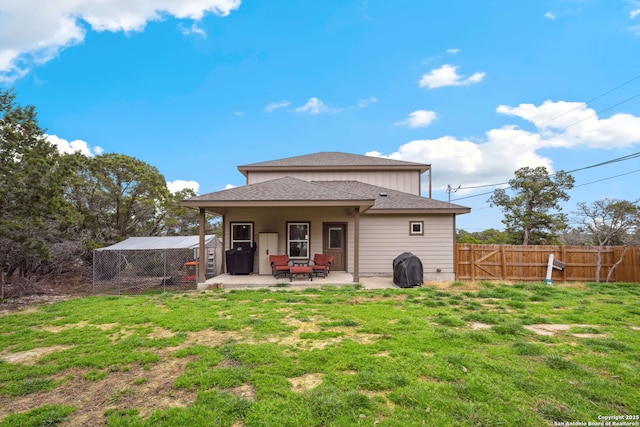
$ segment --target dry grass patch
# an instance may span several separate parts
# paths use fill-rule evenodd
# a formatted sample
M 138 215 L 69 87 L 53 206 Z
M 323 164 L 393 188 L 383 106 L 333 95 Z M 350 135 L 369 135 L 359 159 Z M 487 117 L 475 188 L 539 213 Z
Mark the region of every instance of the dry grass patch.
M 490 329 L 493 327 L 491 325 L 477 322 L 475 322 L 471 324 L 471 329 L 475 330 Z
M 535 324 L 533 325 L 528 325 L 522 326 L 526 329 L 539 335 L 548 336 L 554 336 L 559 333 L 568 331 L 572 328 L 576 327 L 581 328 L 597 328 L 593 325 L 586 325 L 580 324 L 576 325 L 564 324 Z M 570 335 L 581 338 L 595 338 L 606 337 L 606 334 L 590 333 L 574 333 Z
M 54 346 L 39 348 L 35 348 L 27 351 L 17 352 L 16 353 L 4 352 L 0 353 L 0 360 L 8 363 L 19 364 L 23 364 L 29 366 L 33 366 L 43 357 L 49 354 L 72 348 L 72 346 L 54 345 Z
M 226 390 L 228 392 L 238 397 L 252 401 L 256 401 L 256 390 L 254 386 L 249 384 L 244 384 L 244 385 Z
M 39 329 L 52 333 L 59 333 L 71 329 L 76 329 L 88 327 L 94 327 L 103 331 L 110 330 L 114 328 L 121 326 L 115 323 L 105 324 L 92 324 L 87 321 L 83 321 L 73 324 L 68 324 L 60 326 L 46 325 L 43 326 Z
M 310 390 L 314 389 L 323 383 L 323 375 L 316 373 L 312 374 L 310 373 L 299 377 L 292 378 L 288 378 L 288 380 L 292 385 L 294 391 L 300 393 Z
M 57 374 L 53 379 L 59 382 L 59 386 L 48 392 L 39 392 L 11 398 L 0 397 L 0 418 L 10 413 L 27 411 L 40 407 L 44 401 L 51 405 L 72 405 L 78 407 L 64 425 L 67 427 L 104 425 L 104 410 L 109 409 L 121 409 L 136 408 L 143 417 L 150 415 L 152 411 L 178 407 L 187 407 L 195 401 L 197 392 L 184 389 L 175 389 L 173 385 L 175 381 L 185 370 L 191 358 L 180 358 L 161 361 L 146 369 L 139 366 L 132 366 L 129 370 L 112 372 L 105 378 L 99 381 L 92 381 L 85 379 L 86 370 L 75 368 Z

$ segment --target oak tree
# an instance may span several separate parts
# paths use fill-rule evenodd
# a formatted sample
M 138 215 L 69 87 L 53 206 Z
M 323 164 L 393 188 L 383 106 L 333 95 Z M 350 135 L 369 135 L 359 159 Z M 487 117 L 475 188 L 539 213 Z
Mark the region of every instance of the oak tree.
M 503 223 L 506 231 L 512 236 L 512 243 L 518 243 L 522 245 L 552 243 L 557 239 L 559 232 L 567 227 L 567 216 L 561 212 L 559 202 L 570 200 L 567 191 L 573 188 L 574 180 L 572 176 L 562 171 L 550 175 L 545 167 L 535 167 L 537 168 L 524 167 L 515 171 L 515 177 L 509 181 L 509 189 L 516 193 L 512 196 L 507 194 L 507 189 L 496 189 L 489 200 L 490 205 L 501 207 L 504 213 Z

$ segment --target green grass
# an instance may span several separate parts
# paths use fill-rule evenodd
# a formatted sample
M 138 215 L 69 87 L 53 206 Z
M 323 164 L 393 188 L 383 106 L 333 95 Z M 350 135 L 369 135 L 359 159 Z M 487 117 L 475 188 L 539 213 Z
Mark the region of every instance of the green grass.
M 53 426 L 91 415 L 90 424 L 113 426 L 422 426 L 536 426 L 575 421 L 598 421 L 598 415 L 636 414 L 640 404 L 640 285 L 630 284 L 589 284 L 580 287 L 531 283 L 508 285 L 484 281 L 475 289 L 459 281 L 445 288 L 428 287 L 369 291 L 356 287 L 328 286 L 298 291 L 282 288 L 116 297 L 111 296 L 74 299 L 3 316 L 0 334 L 0 426 Z M 535 325 L 546 326 L 555 333 L 543 336 L 527 329 Z M 36 358 L 20 360 L 19 355 L 40 354 Z

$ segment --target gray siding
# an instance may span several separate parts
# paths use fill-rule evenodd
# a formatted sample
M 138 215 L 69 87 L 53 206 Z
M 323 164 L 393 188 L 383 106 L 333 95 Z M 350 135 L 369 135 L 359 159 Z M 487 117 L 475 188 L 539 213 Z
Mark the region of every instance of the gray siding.
M 423 264 L 425 280 L 455 280 L 454 259 L 454 214 L 417 216 L 399 215 L 379 215 L 363 214 L 360 218 L 360 272 L 361 276 L 393 275 L 392 264 L 395 257 L 404 252 L 411 252 L 420 258 Z M 234 209 L 232 214 L 225 215 L 225 250 L 230 247 L 230 222 L 254 222 L 254 238 L 257 242 L 259 232 L 279 232 L 278 247 L 280 255 L 286 253 L 286 223 L 293 221 L 310 222 L 311 231 L 310 242 L 310 255 L 322 252 L 323 222 L 347 222 L 347 271 L 352 273 L 354 262 L 354 215 L 348 215 L 345 209 L 336 208 L 318 209 L 314 208 L 266 209 Z M 409 233 L 409 221 L 424 221 L 424 236 L 411 236 Z M 256 270 L 258 263 L 257 254 L 255 262 Z
M 418 171 L 361 171 L 356 169 L 351 171 L 295 171 L 257 172 L 253 171 L 248 174 L 247 184 L 253 184 L 272 180 L 288 176 L 308 181 L 357 181 L 369 184 L 404 192 L 420 196 L 420 180 L 421 176 Z
M 361 241 L 360 250 L 360 275 L 393 275 L 392 265 L 394 258 L 404 252 L 411 252 L 422 260 L 425 280 L 448 279 L 454 275 L 454 251 L 455 247 L 454 236 L 454 215 L 444 215 L 412 216 L 366 215 L 361 216 L 360 237 Z M 418 236 L 409 234 L 409 221 L 424 221 L 424 235 Z

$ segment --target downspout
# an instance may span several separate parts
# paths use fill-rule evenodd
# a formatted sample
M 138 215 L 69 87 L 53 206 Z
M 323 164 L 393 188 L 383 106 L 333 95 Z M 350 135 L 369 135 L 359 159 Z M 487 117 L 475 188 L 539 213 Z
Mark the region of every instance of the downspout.
M 200 207 L 199 212 L 199 254 L 198 271 L 197 288 L 200 289 L 205 287 L 206 256 L 205 239 L 205 228 L 206 226 L 205 209 Z
M 355 210 L 354 223 L 354 264 L 353 279 L 355 283 L 359 282 L 359 253 L 360 239 L 359 235 L 360 219 L 360 208 L 356 206 Z
M 457 250 L 458 245 L 457 242 L 457 236 L 456 215 L 454 212 L 453 217 L 453 266 L 454 280 L 458 280 L 457 275 L 457 268 L 458 264 L 457 255 L 458 251 Z

